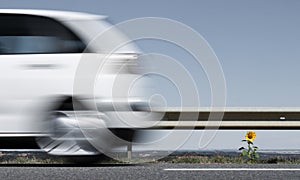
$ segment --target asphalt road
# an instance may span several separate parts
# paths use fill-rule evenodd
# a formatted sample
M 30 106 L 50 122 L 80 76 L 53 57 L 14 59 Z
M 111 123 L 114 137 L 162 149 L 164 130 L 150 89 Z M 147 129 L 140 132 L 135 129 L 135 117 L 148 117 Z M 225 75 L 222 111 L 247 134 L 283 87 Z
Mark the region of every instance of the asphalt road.
M 273 179 L 300 179 L 300 165 L 245 165 L 223 164 L 212 164 L 208 165 L 204 164 L 157 164 L 135 165 L 120 165 L 115 165 L 75 166 L 60 166 L 38 165 L 25 165 L 21 166 L 17 165 L 1 166 L 0 169 L 0 179 L 40 179 L 38 180 L 47 179 L 65 179 L 69 180 L 76 179 L 152 179 L 150 180 L 159 179 Z

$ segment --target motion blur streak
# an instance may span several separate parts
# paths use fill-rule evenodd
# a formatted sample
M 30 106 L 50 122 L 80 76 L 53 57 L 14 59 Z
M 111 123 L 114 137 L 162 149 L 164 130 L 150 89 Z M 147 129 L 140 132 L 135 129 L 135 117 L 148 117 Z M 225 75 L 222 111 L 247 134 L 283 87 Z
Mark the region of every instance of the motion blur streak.
M 34 10 L 16 10 L 2 9 L 0 13 L 0 23 L 5 25 L 0 28 L 0 81 L 1 85 L 0 92 L 0 132 L 2 137 L 19 137 L 20 135 L 34 137 L 39 147 L 51 154 L 60 155 L 96 155 L 101 153 L 89 143 L 95 138 L 100 139 L 103 143 L 103 151 L 109 151 L 113 147 L 121 145 L 112 143 L 111 138 L 106 131 L 110 131 L 112 135 L 127 139 L 123 142 L 131 141 L 135 133 L 128 127 L 122 127 L 120 131 L 115 130 L 119 127 L 112 123 L 113 113 L 121 110 L 123 114 L 132 111 L 142 114 L 147 113 L 144 108 L 148 109 L 148 100 L 142 97 L 143 93 L 128 95 L 128 89 L 140 75 L 139 59 L 140 51 L 134 44 L 130 43 L 108 54 L 104 47 L 111 42 L 126 38 L 120 31 L 113 31 L 108 42 L 98 42 L 88 46 L 95 36 L 111 27 L 104 16 L 73 12 Z M 93 64 L 107 56 L 107 61 L 103 62 L 102 73 L 98 79 L 93 93 L 74 93 L 74 76 L 84 53 L 86 62 Z M 122 78 L 122 84 L 120 88 L 124 88 L 125 93 L 118 97 L 118 101 L 112 101 L 112 94 L 115 78 Z M 94 80 L 87 70 L 86 75 L 81 78 L 87 81 Z M 97 137 L 87 137 L 83 132 L 97 132 Z M 142 91 L 135 88 L 134 92 Z M 144 91 L 146 89 L 140 86 Z M 97 110 L 93 109 L 95 105 Z

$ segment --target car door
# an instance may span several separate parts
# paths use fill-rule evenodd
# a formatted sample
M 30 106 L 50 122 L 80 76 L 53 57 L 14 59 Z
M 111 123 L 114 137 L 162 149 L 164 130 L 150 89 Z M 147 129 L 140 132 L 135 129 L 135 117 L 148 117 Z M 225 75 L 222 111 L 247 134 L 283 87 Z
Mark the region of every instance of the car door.
M 51 18 L 38 16 L 17 14 L 0 14 L 0 21 L 1 25 L 0 32 L 0 125 L 0 134 L 8 134 L 12 133 L 17 134 L 40 133 L 41 129 L 41 112 L 47 105 L 46 97 L 52 97 L 56 95 L 69 94 L 72 90 L 73 78 L 80 56 L 86 46 L 74 33 L 59 22 Z

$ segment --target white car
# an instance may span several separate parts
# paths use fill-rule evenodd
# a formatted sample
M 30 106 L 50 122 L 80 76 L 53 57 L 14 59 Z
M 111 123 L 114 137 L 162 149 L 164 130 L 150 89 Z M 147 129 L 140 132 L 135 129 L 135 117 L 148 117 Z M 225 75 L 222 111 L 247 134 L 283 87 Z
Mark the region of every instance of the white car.
M 140 51 L 131 43 L 120 48 L 109 54 L 105 51 L 105 47 L 111 45 L 109 41 L 104 42 L 97 39 L 97 36 L 111 27 L 104 16 L 73 12 L 34 10 L 22 10 L 2 9 L 0 13 L 0 122 L 0 138 L 7 140 L 0 148 L 6 148 L 5 145 L 16 145 L 13 140 L 21 140 L 21 145 L 30 145 L 24 140 L 35 139 L 40 148 L 51 154 L 58 155 L 94 155 L 109 150 L 114 144 L 119 144 L 123 140 L 118 138 L 125 135 L 129 142 L 132 136 L 130 129 L 135 127 L 135 122 L 146 113 L 138 109 L 148 105 L 147 101 L 143 100 L 143 92 L 137 88 L 132 91 L 132 86 L 139 76 L 137 63 Z M 114 29 L 109 35 L 112 41 L 117 40 L 126 40 L 126 36 Z M 99 67 L 94 67 L 94 64 L 101 66 L 101 72 L 95 73 Z M 117 138 L 117 143 L 112 138 Z M 92 85 L 86 82 L 93 82 Z M 93 77 L 93 73 L 98 75 Z

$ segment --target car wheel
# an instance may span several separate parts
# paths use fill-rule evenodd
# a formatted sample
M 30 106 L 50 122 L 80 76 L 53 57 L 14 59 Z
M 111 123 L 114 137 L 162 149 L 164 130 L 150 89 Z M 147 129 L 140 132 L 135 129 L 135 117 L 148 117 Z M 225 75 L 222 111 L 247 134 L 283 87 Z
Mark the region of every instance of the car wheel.
M 67 156 L 84 156 L 99 155 L 100 153 L 92 146 L 90 144 L 82 132 L 74 115 L 72 117 L 73 111 L 55 111 L 50 114 L 48 119 L 49 125 L 49 135 L 45 137 L 41 137 L 37 138 L 37 143 L 41 149 L 52 155 Z

